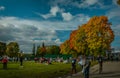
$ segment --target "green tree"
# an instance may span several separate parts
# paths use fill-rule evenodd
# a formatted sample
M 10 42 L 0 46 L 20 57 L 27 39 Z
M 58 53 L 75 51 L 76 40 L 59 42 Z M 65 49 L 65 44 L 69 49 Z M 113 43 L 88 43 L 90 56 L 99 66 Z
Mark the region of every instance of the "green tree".
M 4 56 L 2 55 L 6 54 L 6 43 L 2 42 L 0 42 L 0 56 Z
M 19 48 L 19 44 L 16 42 L 10 42 L 7 46 L 6 52 L 8 56 L 13 57 L 17 57 L 18 56 Z
M 48 54 L 60 54 L 60 50 L 59 46 L 53 45 L 46 47 L 47 53 Z

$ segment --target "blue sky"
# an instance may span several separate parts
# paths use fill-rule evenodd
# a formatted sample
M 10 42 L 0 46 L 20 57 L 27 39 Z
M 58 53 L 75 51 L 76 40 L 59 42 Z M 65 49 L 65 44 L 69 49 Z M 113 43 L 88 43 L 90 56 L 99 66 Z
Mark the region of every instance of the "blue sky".
M 25 52 L 31 52 L 32 50 L 33 39 L 36 44 L 37 45 L 41 45 L 42 42 L 45 42 L 45 45 L 59 45 L 63 42 L 68 39 L 71 31 L 77 29 L 78 25 L 81 25 L 87 22 L 91 17 L 95 16 L 99 16 L 103 15 L 108 16 L 110 22 L 112 22 L 112 26 L 111 26 L 115 34 L 115 39 L 112 44 L 112 47 L 120 47 L 120 22 L 119 24 L 120 18 L 120 6 L 116 4 L 116 0 L 0 0 L 0 41 L 2 41 L 8 43 L 12 41 L 17 41 L 20 45 L 20 49 L 24 51 Z

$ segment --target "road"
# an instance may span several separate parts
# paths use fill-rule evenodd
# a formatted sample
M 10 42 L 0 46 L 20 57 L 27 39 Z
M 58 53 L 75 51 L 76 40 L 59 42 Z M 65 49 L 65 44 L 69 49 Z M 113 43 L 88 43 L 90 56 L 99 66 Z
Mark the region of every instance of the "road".
M 90 74 L 90 78 L 120 78 L 120 62 L 106 62 L 105 64 L 104 62 L 103 68 L 103 72 L 100 74 L 99 75 L 97 70 L 96 72 Z
M 100 75 L 98 72 L 98 65 L 93 66 L 92 68 L 91 66 L 90 73 L 90 78 L 120 78 L 120 60 L 119 62 L 113 61 L 115 62 L 105 62 L 103 65 L 103 71 Z M 81 72 L 78 73 L 71 76 L 65 77 L 68 78 L 83 78 L 83 76 Z

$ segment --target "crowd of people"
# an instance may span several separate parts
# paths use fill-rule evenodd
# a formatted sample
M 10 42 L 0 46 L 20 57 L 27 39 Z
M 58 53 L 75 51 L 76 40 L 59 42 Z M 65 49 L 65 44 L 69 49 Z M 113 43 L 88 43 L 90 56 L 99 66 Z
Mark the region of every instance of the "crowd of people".
M 84 78 L 89 78 L 89 72 L 90 66 L 91 64 L 90 59 L 89 59 L 85 56 L 83 56 L 77 59 L 75 58 L 72 59 L 72 65 L 71 63 L 72 69 L 72 74 L 76 73 L 77 72 L 76 69 L 76 63 L 77 63 L 81 66 L 82 70 L 82 71 Z M 78 59 L 78 63 L 77 61 Z
M 34 61 L 38 63 L 38 62 L 41 63 L 52 64 L 53 60 L 55 62 L 70 63 L 71 63 L 71 70 L 72 74 L 76 74 L 77 73 L 76 66 L 77 64 L 81 66 L 82 70 L 81 72 L 83 73 L 84 78 L 89 78 L 90 67 L 91 65 L 91 60 L 93 60 L 93 59 L 94 58 L 90 58 L 84 55 L 79 56 L 81 57 L 73 58 L 69 58 L 64 60 L 63 58 L 59 58 L 59 57 L 54 59 L 52 58 L 46 58 L 42 57 L 38 58 L 34 58 Z M 97 58 L 94 59 L 95 60 L 97 60 L 99 65 L 99 69 L 98 67 L 99 70 L 99 73 L 102 73 L 103 69 L 103 64 L 104 58 L 100 55 L 98 55 Z M 3 56 L 2 60 L 1 61 L 3 65 L 3 69 L 7 69 L 8 57 L 7 56 Z M 19 58 L 20 66 L 23 66 L 23 60 L 25 60 L 22 56 L 22 54 Z
M 59 57 L 55 58 L 51 58 L 39 57 L 40 58 L 35 57 L 34 60 L 36 63 L 43 63 L 52 64 L 52 62 L 67 63 L 70 63 L 70 59 L 72 58 L 64 59 L 61 57 L 62 58 Z
M 81 66 L 82 70 L 81 71 L 83 74 L 84 78 L 89 78 L 90 69 L 91 63 L 91 62 L 93 59 L 91 58 L 89 58 L 84 55 L 82 56 L 81 56 L 78 58 L 73 58 L 71 64 L 71 68 L 72 74 L 73 74 L 77 73 L 76 68 L 77 63 Z M 99 68 L 99 74 L 101 74 L 103 70 L 103 63 L 104 59 L 103 56 L 99 55 L 95 58 L 95 60 L 97 60 L 99 66 L 98 70 Z
M 7 69 L 7 65 L 10 60 L 11 62 L 11 60 L 8 56 L 4 55 L 1 60 L 0 60 L 3 65 L 3 69 Z M 13 58 L 14 63 L 15 62 L 19 61 L 20 62 L 20 66 L 23 66 L 23 61 L 25 59 L 21 56 L 20 55 L 19 59 L 20 60 L 16 59 Z

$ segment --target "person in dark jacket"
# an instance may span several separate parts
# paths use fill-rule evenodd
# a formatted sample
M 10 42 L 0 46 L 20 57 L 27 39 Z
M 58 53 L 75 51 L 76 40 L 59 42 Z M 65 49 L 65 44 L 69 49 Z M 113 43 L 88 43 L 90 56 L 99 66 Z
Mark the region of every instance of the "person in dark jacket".
M 72 67 L 72 74 L 75 74 L 76 72 L 76 58 L 73 58 L 72 61 L 72 65 L 71 63 Z
M 23 59 L 24 58 L 20 57 L 20 66 L 23 66 Z
M 89 73 L 91 62 L 90 63 L 89 59 L 86 59 L 84 67 L 84 78 L 89 78 Z
M 91 63 L 89 59 L 85 57 L 87 56 L 84 56 L 84 57 L 84 62 L 85 62 L 83 66 L 84 71 L 83 72 L 84 78 L 89 78 L 89 72 Z
M 20 57 L 20 66 L 23 66 L 23 54 L 21 52 Z
M 99 74 L 102 72 L 103 68 L 103 57 L 100 55 L 98 55 L 98 58 L 97 58 L 99 66 Z

